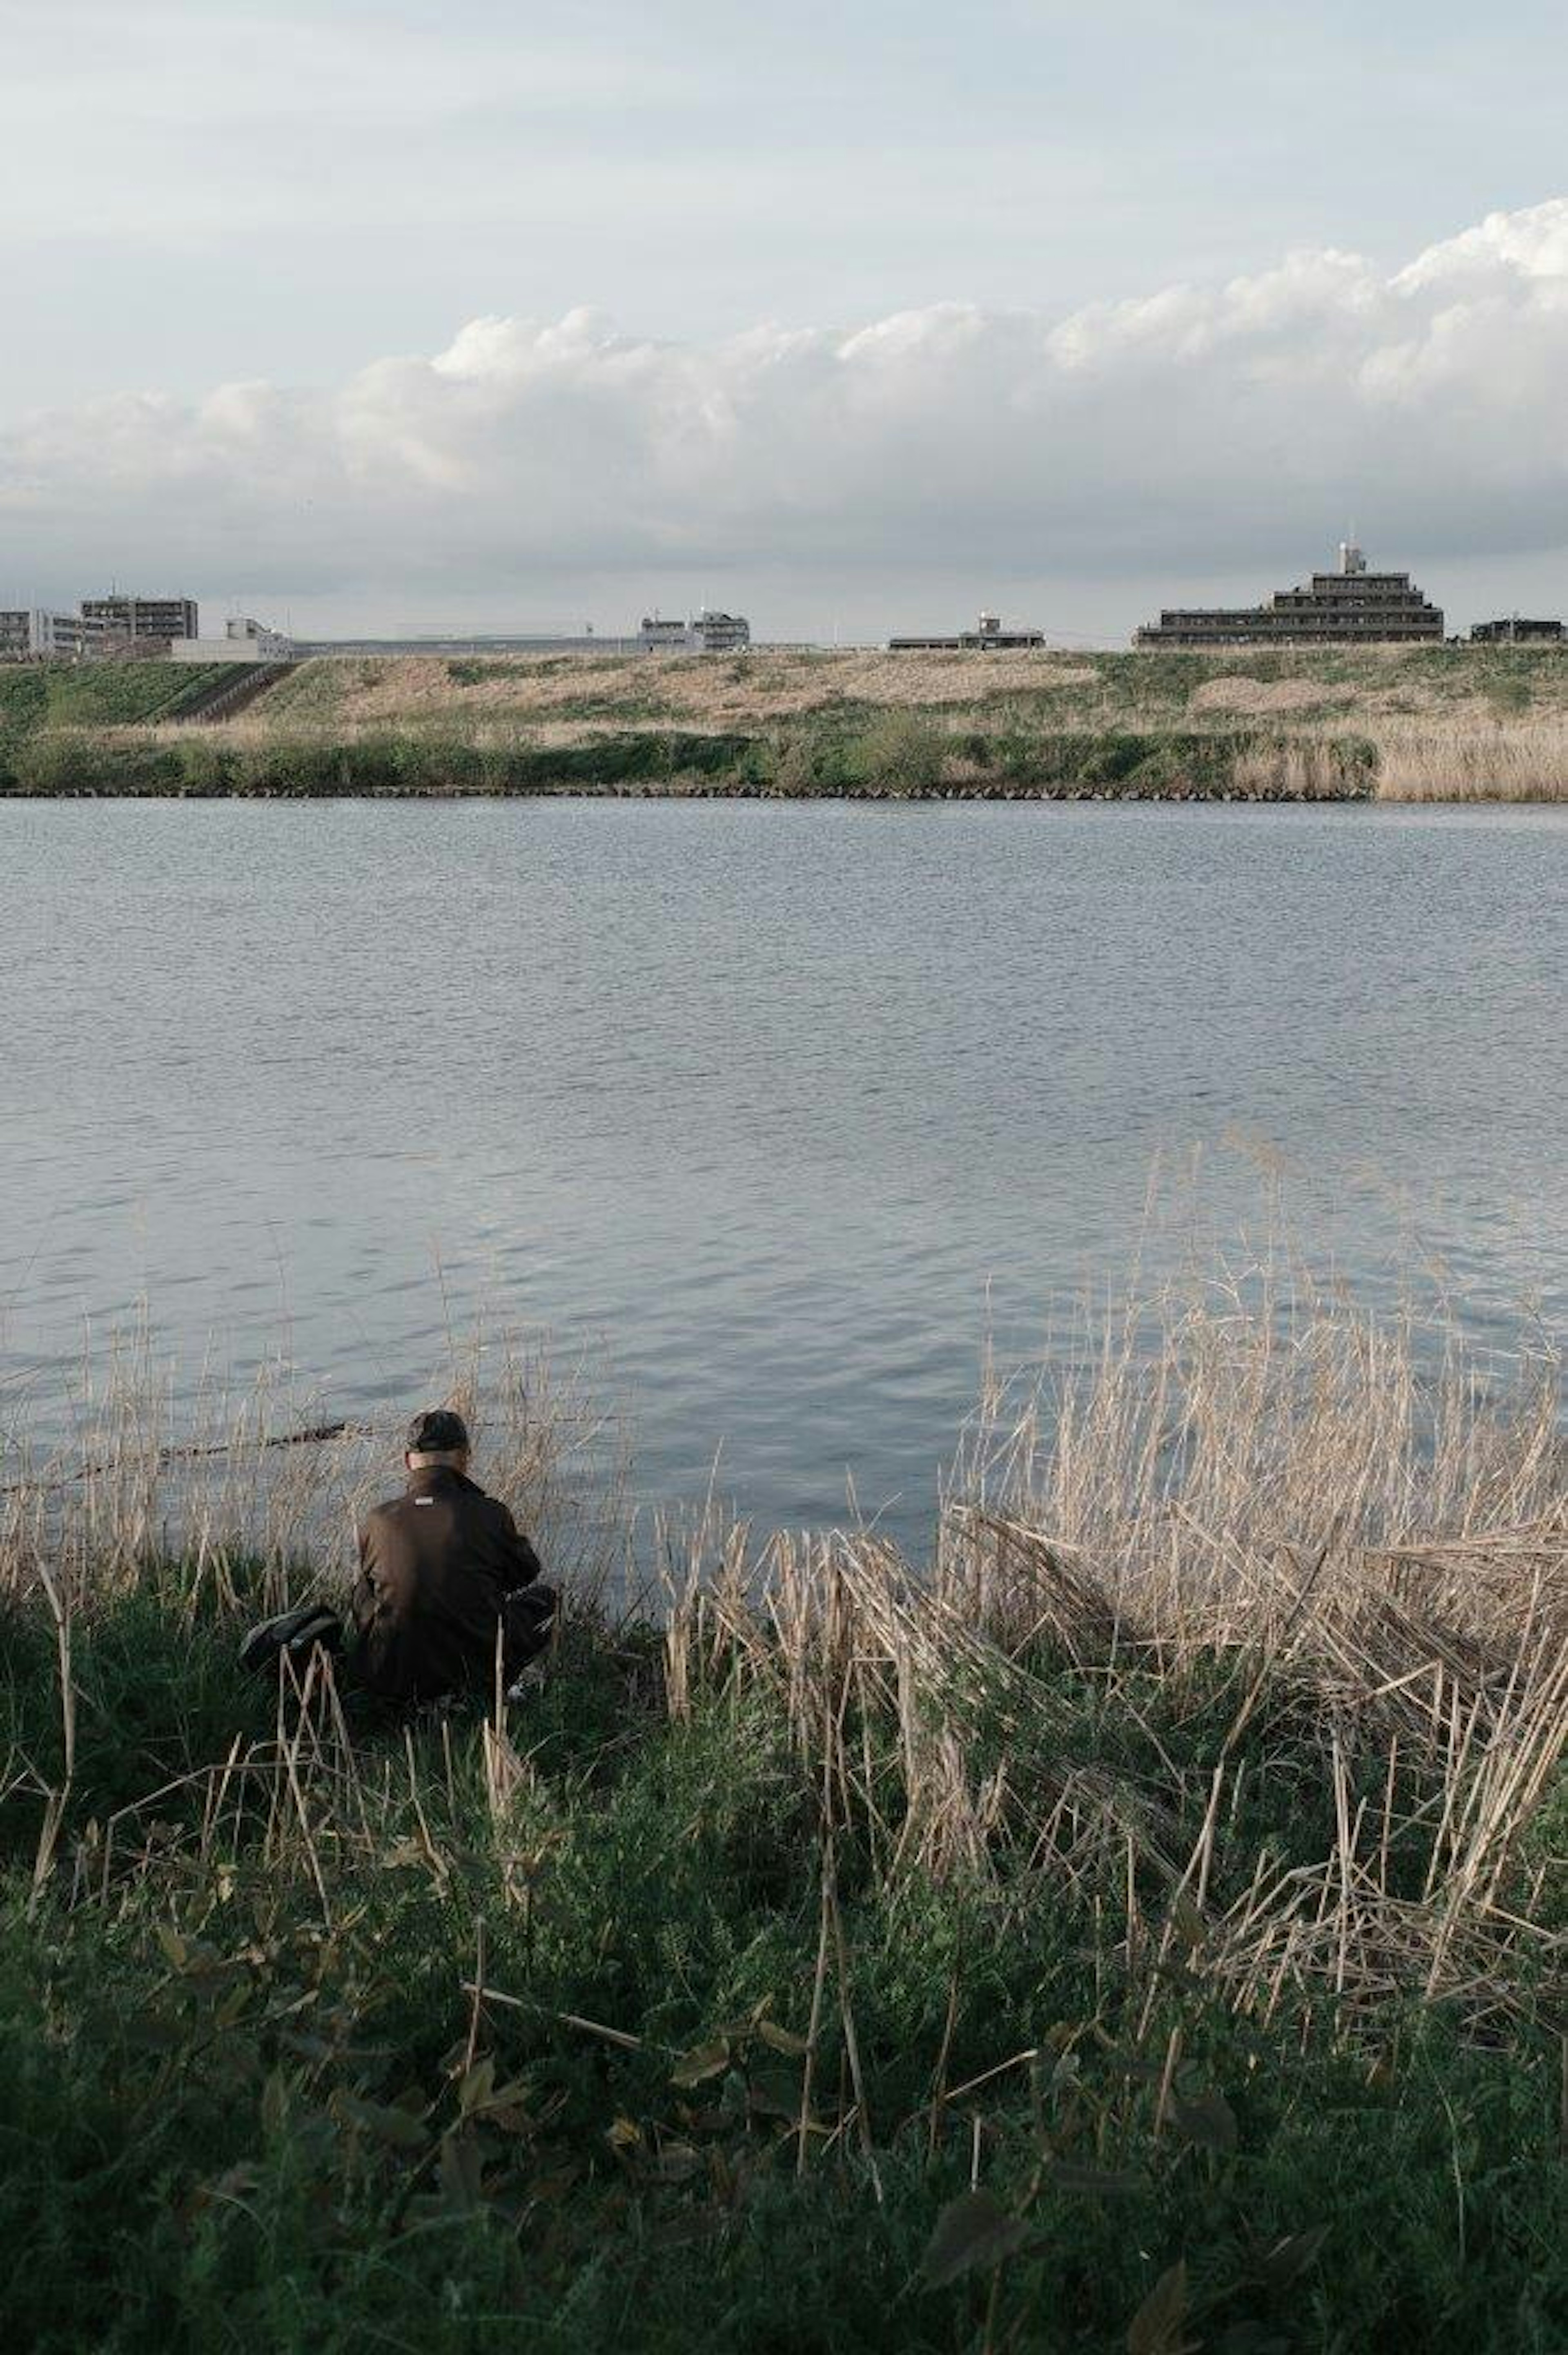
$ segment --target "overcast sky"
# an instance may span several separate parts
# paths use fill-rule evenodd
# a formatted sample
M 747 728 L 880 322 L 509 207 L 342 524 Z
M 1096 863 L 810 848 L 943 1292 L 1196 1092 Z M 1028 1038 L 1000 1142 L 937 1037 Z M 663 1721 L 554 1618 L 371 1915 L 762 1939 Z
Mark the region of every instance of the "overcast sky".
M 273 0 L 264 7 L 0 0 L 0 600 L 69 602 L 108 581 L 199 593 L 214 627 L 232 603 L 315 630 L 615 626 L 705 600 L 747 610 L 763 634 L 865 634 L 965 619 L 982 601 L 1062 635 L 1118 638 L 1163 599 L 1261 593 L 1322 562 L 1351 520 L 1376 559 L 1411 566 L 1457 622 L 1513 607 L 1568 611 L 1568 201 L 1562 8 L 1522 0 L 1499 14 L 1455 0 L 801 0 L 765 12 L 705 0 L 588 0 L 546 10 L 526 0 Z

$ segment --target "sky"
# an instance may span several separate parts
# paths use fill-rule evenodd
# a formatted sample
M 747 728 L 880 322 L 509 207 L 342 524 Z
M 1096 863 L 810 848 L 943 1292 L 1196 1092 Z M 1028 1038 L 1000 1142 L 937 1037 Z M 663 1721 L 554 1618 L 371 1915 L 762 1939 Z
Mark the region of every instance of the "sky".
M 70 603 L 109 583 L 199 595 L 209 629 L 239 609 L 313 633 L 616 628 L 705 602 L 747 612 L 760 635 L 863 638 L 965 622 L 982 603 L 1065 640 L 1116 642 L 1161 603 L 1259 595 L 1323 563 L 1352 526 L 1376 561 L 1411 567 L 1458 624 L 1489 613 L 1568 610 L 1568 168 L 1562 141 L 1568 69 L 1557 6 L 1259 0 L 967 0 L 963 7 L 852 0 L 749 11 L 707 0 L 313 5 L 0 0 L 0 602 Z

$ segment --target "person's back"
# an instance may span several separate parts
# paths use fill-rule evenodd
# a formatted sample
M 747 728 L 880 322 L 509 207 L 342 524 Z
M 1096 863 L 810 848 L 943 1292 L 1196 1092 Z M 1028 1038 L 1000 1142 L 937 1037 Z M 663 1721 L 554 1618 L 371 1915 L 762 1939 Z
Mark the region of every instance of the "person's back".
M 522 1597 L 540 1574 L 539 1560 L 505 1506 L 468 1477 L 469 1443 L 465 1427 L 457 1414 L 440 1409 L 417 1417 L 410 1428 L 405 1459 L 409 1476 L 405 1495 L 375 1507 L 360 1534 L 360 1572 L 353 1597 L 355 1679 L 383 1699 L 407 1702 L 432 1699 L 493 1679 L 499 1649 L 503 1675 L 510 1678 L 540 1643 L 555 1603 L 544 1589 Z

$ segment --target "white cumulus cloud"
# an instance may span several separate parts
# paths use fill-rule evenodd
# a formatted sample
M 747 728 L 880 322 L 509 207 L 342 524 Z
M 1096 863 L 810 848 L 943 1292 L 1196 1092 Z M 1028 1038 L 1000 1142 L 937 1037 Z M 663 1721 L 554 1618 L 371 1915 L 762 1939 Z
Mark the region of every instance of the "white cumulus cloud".
M 822 610 L 907 617 L 961 582 L 1009 584 L 1065 620 L 1079 613 L 1130 625 L 1157 581 L 1174 596 L 1221 579 L 1262 591 L 1319 559 L 1352 516 L 1381 557 L 1479 578 L 1527 559 L 1540 581 L 1568 540 L 1568 198 L 1489 218 L 1391 272 L 1343 250 L 1296 251 L 1259 274 L 1055 314 L 945 303 L 843 328 L 769 327 L 705 344 L 634 338 L 589 309 L 546 323 L 496 315 L 469 322 L 440 353 L 381 357 L 336 386 L 223 385 L 195 404 L 143 390 L 0 424 L 0 594 L 77 594 L 111 575 L 385 627 L 412 612 L 499 626 L 547 623 L 598 593 L 617 623 L 664 580 L 749 602 L 763 627 L 807 627 Z

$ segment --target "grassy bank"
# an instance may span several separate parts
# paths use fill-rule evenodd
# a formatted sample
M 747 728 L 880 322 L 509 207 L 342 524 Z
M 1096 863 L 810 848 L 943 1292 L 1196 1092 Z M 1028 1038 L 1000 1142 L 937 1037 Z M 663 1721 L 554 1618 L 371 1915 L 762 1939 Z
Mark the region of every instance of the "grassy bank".
M 987 657 L 766 653 L 727 659 L 583 657 L 323 659 L 305 664 L 242 716 L 215 726 L 181 726 L 177 705 L 209 677 L 169 666 L 36 666 L 0 679 L 0 790 L 21 794 L 120 793 L 283 795 L 581 793 L 1285 800 L 1390 798 L 1555 800 L 1568 796 L 1568 653 L 1559 649 L 1441 647 L 1290 654 L 1005 655 Z
M 65 731 L 145 726 L 178 717 L 180 709 L 227 674 L 228 666 L 144 662 L 77 664 L 50 662 L 0 667 L 0 751 L 8 753 L 32 739 Z
M 196 798 L 440 797 L 457 795 L 699 795 L 748 798 L 1027 798 L 1301 800 L 1368 798 L 1373 787 L 1371 748 L 1350 741 L 1305 745 L 1255 731 L 1199 736 L 1077 733 L 997 739 L 967 736 L 957 762 L 922 724 L 896 718 L 857 733 L 836 731 L 779 744 L 757 737 L 652 732 L 599 736 L 590 742 L 467 741 L 443 734 L 366 735 L 344 739 L 222 742 L 215 730 L 178 737 L 95 736 L 84 731 L 42 736 L 12 757 L 8 790 L 16 796 L 169 795 Z
M 1568 2333 L 1563 2150 L 1568 1527 L 1553 1397 L 1542 1382 L 1488 1406 L 1460 1364 L 1424 1383 L 1401 1334 L 1302 1306 L 1291 1325 L 1207 1297 L 1169 1316 L 1163 1350 L 1128 1323 L 1040 1449 L 1028 1405 L 995 1401 L 926 1578 L 863 1534 L 749 1552 L 744 1532 L 705 1528 L 663 1549 L 662 1608 L 608 1612 L 598 1594 L 614 1515 L 582 1517 L 536 1392 L 478 1399 L 486 1469 L 566 1568 L 575 1606 L 546 1687 L 511 1711 L 408 1728 L 373 1722 L 314 1681 L 275 1697 L 237 1677 L 233 1644 L 250 1610 L 311 1581 L 299 1547 L 313 1505 L 346 1508 L 372 1465 L 361 1440 L 292 1450 L 269 1487 L 253 1422 L 173 1559 L 150 1539 L 184 1470 L 151 1412 L 116 1412 L 85 1433 L 93 1478 L 25 1466 L 0 1523 L 7 1722 L 0 1955 L 0 2316 L 10 2345 L 60 2350 L 566 2349 L 1324 2350 L 1555 2350 Z

